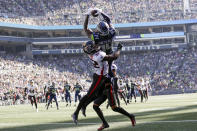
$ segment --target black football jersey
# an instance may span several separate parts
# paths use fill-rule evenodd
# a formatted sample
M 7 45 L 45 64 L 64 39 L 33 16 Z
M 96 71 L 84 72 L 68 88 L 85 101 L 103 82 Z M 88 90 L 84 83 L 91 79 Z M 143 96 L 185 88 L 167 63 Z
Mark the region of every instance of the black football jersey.
M 91 36 L 91 40 L 95 42 L 95 44 L 99 44 L 101 48 L 102 51 L 106 52 L 106 54 L 110 54 L 112 53 L 113 39 L 114 39 L 116 34 L 116 31 L 112 26 L 109 30 L 109 34 L 105 36 L 100 35 L 100 33 L 98 32 L 93 32 L 93 34 Z

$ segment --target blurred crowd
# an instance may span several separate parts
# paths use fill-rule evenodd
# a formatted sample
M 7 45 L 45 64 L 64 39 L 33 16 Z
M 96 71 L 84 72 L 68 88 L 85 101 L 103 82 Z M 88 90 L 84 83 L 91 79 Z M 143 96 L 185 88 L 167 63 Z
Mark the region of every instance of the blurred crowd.
M 63 89 L 65 81 L 68 81 L 71 86 L 74 86 L 78 81 L 84 88 L 88 89 L 89 87 L 87 81 L 91 81 L 93 69 L 91 68 L 93 67 L 91 62 L 86 55 L 80 55 L 68 56 L 64 55 L 58 56 L 38 56 L 33 59 L 28 59 L 24 56 L 11 55 L 5 54 L 7 55 L 1 55 L 0 60 L 0 100 L 5 99 L 5 96 L 14 95 L 15 97 L 22 98 L 22 92 L 25 87 L 27 87 L 29 79 L 34 81 L 34 85 L 38 88 L 38 94 L 43 95 L 43 90 L 48 81 L 55 82 L 56 87 L 61 90 Z M 115 63 L 118 67 L 118 73 L 119 77 L 125 81 L 129 79 L 136 83 L 143 79 L 151 85 L 152 91 L 159 91 L 171 89 L 197 89 L 197 49 L 188 49 L 186 50 L 176 50 L 156 51 L 150 52 L 128 53 L 123 53 L 119 59 Z
M 174 88 L 183 89 L 197 89 L 197 49 L 193 49 L 195 50 L 184 50 L 180 51 L 176 50 L 166 51 L 148 52 L 142 53 L 133 53 L 135 54 L 130 53 L 122 55 L 117 61 L 119 69 L 120 69 L 119 75 L 124 76 L 128 76 L 136 82 L 143 78 L 148 81 L 149 81 L 151 85 L 153 90 L 161 90 Z
M 56 0 L 58 1 L 50 0 L 0 0 L 0 22 L 7 22 L 23 24 L 38 25 L 76 25 L 83 24 L 84 19 L 84 15 L 90 7 L 94 7 L 101 8 L 105 12 L 111 17 L 113 23 L 125 23 L 138 22 L 161 21 L 173 20 L 188 19 L 197 19 L 197 0 L 148 0 L 144 1 L 140 0 Z M 94 24 L 98 20 L 92 19 L 91 24 Z
M 67 80 L 72 87 L 78 82 L 85 88 L 89 87 L 87 80 L 91 81 L 90 80 L 90 77 L 87 71 L 82 70 L 85 68 L 87 70 L 91 68 L 88 68 L 87 63 L 85 66 L 85 59 L 81 59 L 80 57 L 74 56 L 70 58 L 70 57 L 61 56 L 59 57 L 51 57 L 53 58 L 45 57 L 38 57 L 34 59 L 30 60 L 28 59 L 24 56 L 19 56 L 11 55 L 5 54 L 7 55 L 1 55 L 0 60 L 0 100 L 5 99 L 12 97 L 12 98 L 17 96 L 18 97 L 23 98 L 22 96 L 24 89 L 24 88 L 28 86 L 30 80 L 34 80 L 34 86 L 36 86 L 38 90 L 38 93 L 42 96 L 44 96 L 44 87 L 50 82 L 55 82 L 55 86 L 61 91 L 62 91 L 66 80 Z

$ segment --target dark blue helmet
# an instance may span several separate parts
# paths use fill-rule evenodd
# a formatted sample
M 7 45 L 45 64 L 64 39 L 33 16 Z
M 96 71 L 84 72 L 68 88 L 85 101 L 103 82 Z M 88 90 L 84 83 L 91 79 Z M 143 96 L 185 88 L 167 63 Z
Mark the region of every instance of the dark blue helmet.
M 102 21 L 97 25 L 97 29 L 101 35 L 105 36 L 109 34 L 109 26 L 106 22 Z
M 96 43 L 95 45 L 93 41 L 89 41 L 83 44 L 83 51 L 87 54 L 94 54 L 95 53 L 100 49 L 98 45 L 97 47 Z

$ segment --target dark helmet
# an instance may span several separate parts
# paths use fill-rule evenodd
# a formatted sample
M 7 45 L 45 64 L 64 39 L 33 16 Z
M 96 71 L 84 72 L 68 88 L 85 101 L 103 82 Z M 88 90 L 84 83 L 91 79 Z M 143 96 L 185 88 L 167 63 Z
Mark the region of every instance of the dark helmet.
M 106 22 L 102 21 L 97 25 L 97 30 L 99 31 L 101 35 L 105 36 L 109 34 L 109 26 Z
M 93 54 L 97 52 L 99 50 L 100 50 L 99 46 L 97 46 L 97 45 L 92 42 L 94 41 L 89 41 L 83 44 L 83 51 L 88 54 Z

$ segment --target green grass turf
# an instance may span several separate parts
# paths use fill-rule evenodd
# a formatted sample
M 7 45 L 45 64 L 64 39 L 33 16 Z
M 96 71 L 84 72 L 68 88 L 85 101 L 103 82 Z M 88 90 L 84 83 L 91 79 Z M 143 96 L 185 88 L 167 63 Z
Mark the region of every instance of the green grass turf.
M 115 112 L 110 109 L 106 109 L 106 102 L 101 107 L 105 116 L 107 121 L 109 122 L 110 128 L 106 129 L 108 131 L 197 131 L 197 94 L 181 94 L 179 95 L 151 96 L 146 103 L 140 103 L 140 97 L 137 98 L 137 103 L 132 103 L 127 106 L 122 102 L 121 104 L 124 109 L 131 113 L 134 113 L 136 116 L 137 125 L 133 128 L 128 118 Z M 60 110 L 56 110 L 55 102 L 53 104 L 53 108 L 45 109 L 45 104 L 39 104 L 38 106 L 39 110 L 38 114 L 35 110 L 33 110 L 30 104 L 26 105 L 8 106 L 0 107 L 0 131 L 34 131 L 45 130 L 52 131 L 50 130 L 59 131 L 95 131 L 101 124 L 101 122 L 92 108 L 92 104 L 89 105 L 87 109 L 87 118 L 83 117 L 80 112 L 79 119 L 79 125 L 74 125 L 71 118 L 71 115 L 74 111 L 76 107 L 73 106 L 69 107 L 65 107 L 65 103 L 61 102 L 60 105 Z

